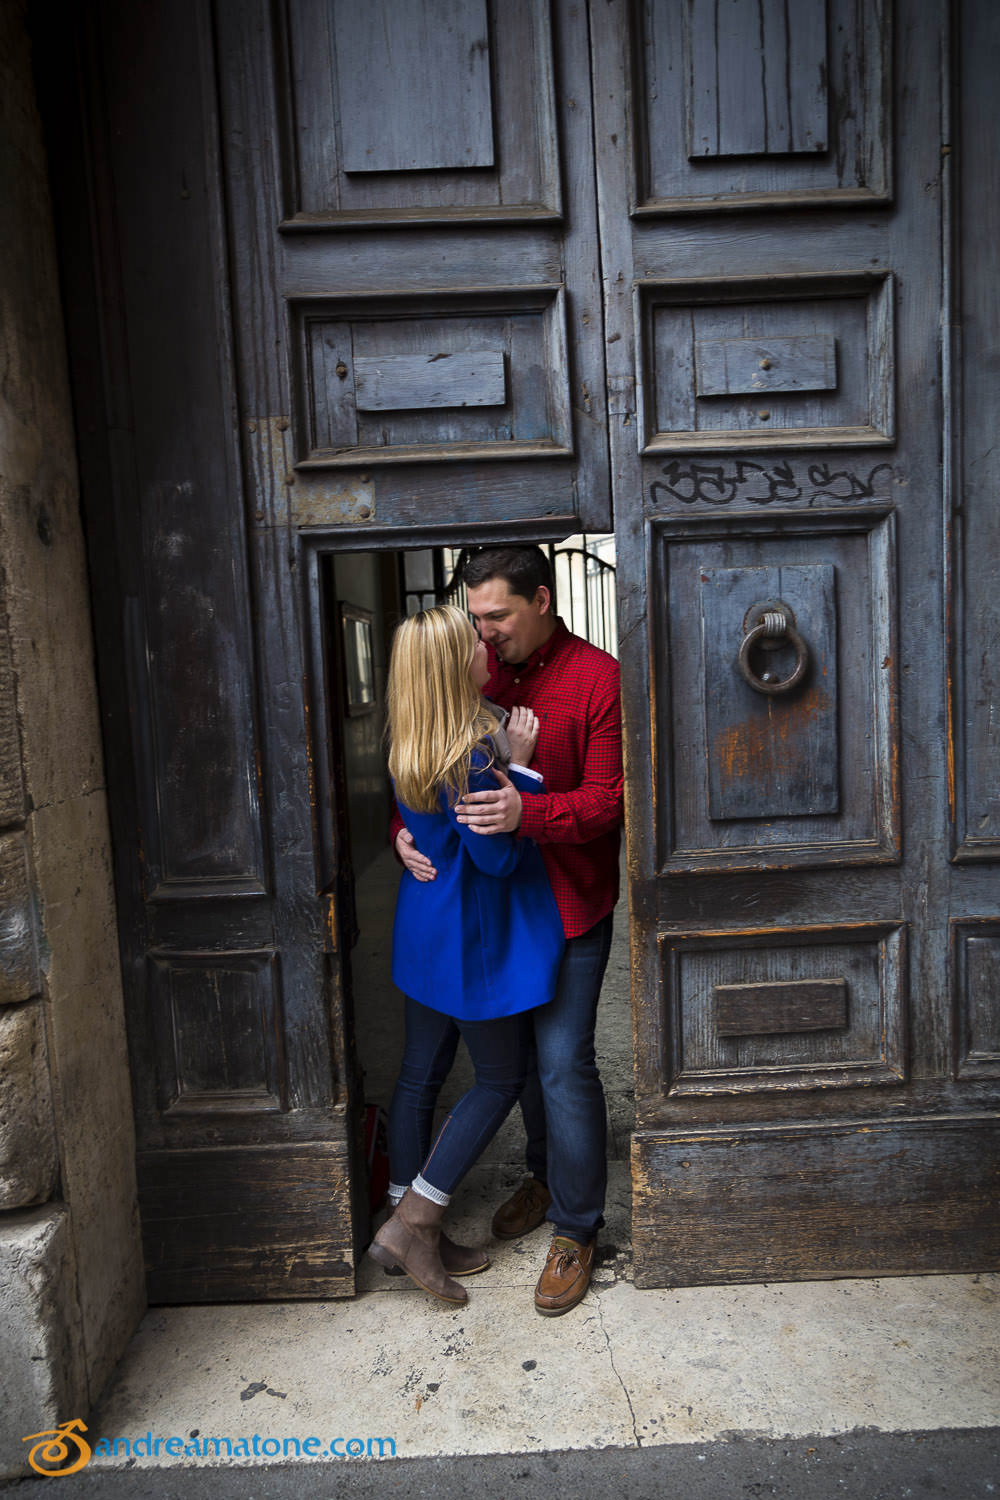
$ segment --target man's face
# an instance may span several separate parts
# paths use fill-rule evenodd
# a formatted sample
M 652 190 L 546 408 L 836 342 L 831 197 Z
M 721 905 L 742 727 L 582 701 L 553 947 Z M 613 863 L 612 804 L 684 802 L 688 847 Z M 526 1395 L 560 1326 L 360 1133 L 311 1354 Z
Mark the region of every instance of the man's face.
M 468 607 L 481 637 L 491 645 L 504 662 L 516 663 L 524 661 L 549 639 L 556 624 L 551 611 L 549 590 L 541 585 L 532 600 L 512 592 L 506 579 L 490 579 L 468 590 Z

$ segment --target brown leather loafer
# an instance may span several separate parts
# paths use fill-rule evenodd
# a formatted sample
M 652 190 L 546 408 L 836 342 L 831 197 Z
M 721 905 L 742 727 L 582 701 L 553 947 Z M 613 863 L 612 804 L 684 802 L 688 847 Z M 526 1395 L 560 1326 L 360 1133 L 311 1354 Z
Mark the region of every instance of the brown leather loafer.
M 510 1199 L 500 1206 L 492 1221 L 492 1232 L 497 1238 L 506 1239 L 517 1238 L 534 1230 L 543 1222 L 552 1198 L 545 1184 L 533 1177 L 528 1177 Z
M 596 1239 L 586 1243 L 577 1242 L 567 1237 L 557 1236 L 553 1240 L 548 1253 L 545 1266 L 537 1284 L 534 1298 L 536 1310 L 544 1316 L 558 1316 L 568 1311 L 582 1300 L 590 1284 L 596 1243 Z

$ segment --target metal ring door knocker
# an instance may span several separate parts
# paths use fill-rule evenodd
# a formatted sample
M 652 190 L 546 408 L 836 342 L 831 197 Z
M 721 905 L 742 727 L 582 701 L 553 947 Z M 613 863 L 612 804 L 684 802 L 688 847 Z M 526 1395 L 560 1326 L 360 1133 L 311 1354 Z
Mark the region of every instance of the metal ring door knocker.
M 807 670 L 809 659 L 808 647 L 796 628 L 794 614 L 782 600 L 769 600 L 754 606 L 748 611 L 743 623 L 744 637 L 740 646 L 737 665 L 742 676 L 751 688 L 763 694 L 776 697 L 790 692 L 801 682 Z M 770 671 L 756 672 L 751 662 L 751 655 L 758 643 L 763 650 L 772 650 L 783 644 L 790 644 L 795 650 L 795 660 L 791 675 L 779 681 Z

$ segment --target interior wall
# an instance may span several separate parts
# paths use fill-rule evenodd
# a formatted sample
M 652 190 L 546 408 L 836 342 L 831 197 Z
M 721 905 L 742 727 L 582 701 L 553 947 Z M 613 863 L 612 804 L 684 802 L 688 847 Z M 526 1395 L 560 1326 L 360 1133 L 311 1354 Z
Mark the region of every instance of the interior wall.
M 374 702 L 353 710 L 341 700 L 341 725 L 345 773 L 350 789 L 347 808 L 354 872 L 359 877 L 385 847 L 388 831 L 389 805 L 383 740 L 388 647 L 396 595 L 391 575 L 392 559 L 377 553 L 337 553 L 332 560 L 335 599 L 332 629 L 338 634 L 337 649 L 344 650 L 340 605 L 349 605 L 371 614 L 372 649 L 374 673 Z
M 135 1191 L 134 1141 L 110 859 L 105 783 L 91 644 L 91 628 L 74 443 L 45 156 L 36 107 L 23 0 L 0 1 L 0 354 L 0 1477 L 26 1471 L 23 1436 L 86 1414 L 130 1338 L 145 1304 Z

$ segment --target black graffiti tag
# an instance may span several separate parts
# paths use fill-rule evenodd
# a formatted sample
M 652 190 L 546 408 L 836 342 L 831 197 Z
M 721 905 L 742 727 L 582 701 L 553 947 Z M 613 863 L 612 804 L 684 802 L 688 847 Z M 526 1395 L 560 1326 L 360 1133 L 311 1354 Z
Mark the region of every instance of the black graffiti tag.
M 884 463 L 874 466 L 866 477 L 844 470 L 834 470 L 828 464 L 819 462 L 808 465 L 805 485 L 796 475 L 790 463 L 782 462 L 768 467 L 749 460 L 734 460 L 731 464 L 672 460 L 663 466 L 661 479 L 654 480 L 649 487 L 649 501 L 656 506 L 662 498 L 689 505 L 699 503 L 714 507 L 727 506 L 737 500 L 741 503 L 764 506 L 779 503 L 791 503 L 804 498 L 810 506 L 822 498 L 843 503 L 871 498 L 875 495 L 875 479 L 884 470 L 891 474 L 891 465 Z

